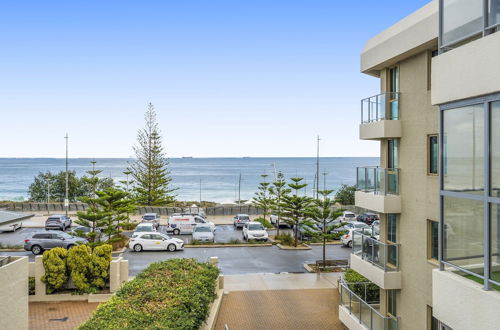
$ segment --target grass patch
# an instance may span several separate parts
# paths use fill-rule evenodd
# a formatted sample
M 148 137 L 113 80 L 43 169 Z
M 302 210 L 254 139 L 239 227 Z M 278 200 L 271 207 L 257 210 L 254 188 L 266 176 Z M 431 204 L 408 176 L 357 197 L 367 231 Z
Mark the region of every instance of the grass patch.
M 193 259 L 170 259 L 170 260 L 154 263 L 149 266 L 134 279 L 126 283 L 108 302 L 101 304 L 90 319 L 78 328 L 82 330 L 105 329 L 199 329 L 209 314 L 209 307 L 216 297 L 216 284 L 219 273 L 219 269 L 207 263 L 201 263 Z
M 23 246 L 21 245 L 12 245 L 0 243 L 0 249 L 23 249 Z
M 470 280 L 472 280 L 482 285 L 484 284 L 483 280 L 482 279 L 472 275 L 468 274 L 462 276 Z M 500 272 L 493 272 L 492 277 L 493 280 L 497 282 L 500 282 Z M 495 284 L 491 284 L 491 287 L 496 290 L 499 291 L 500 291 L 500 286 Z

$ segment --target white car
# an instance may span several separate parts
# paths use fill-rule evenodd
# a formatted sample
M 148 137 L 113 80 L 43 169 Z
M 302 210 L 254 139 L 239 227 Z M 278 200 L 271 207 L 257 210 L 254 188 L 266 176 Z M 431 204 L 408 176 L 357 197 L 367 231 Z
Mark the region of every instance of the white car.
M 195 226 L 199 224 L 205 224 L 209 226 L 215 232 L 215 224 L 199 216 L 187 215 L 175 215 L 170 217 L 169 217 L 168 221 L 167 232 L 173 232 L 174 235 L 185 234 L 191 234 Z
M 353 244 L 353 232 L 357 230 L 356 239 L 356 243 L 357 245 L 361 244 L 361 233 L 365 235 L 366 236 L 379 240 L 379 233 L 374 231 L 373 229 L 368 227 L 369 228 L 350 228 L 346 234 L 342 235 L 340 239 L 343 245 L 352 248 Z
M 348 211 L 344 211 L 341 217 L 340 217 L 342 222 L 348 222 L 357 221 L 356 218 L 356 214 L 352 212 Z
M 142 223 L 138 224 L 134 231 L 132 235 L 132 237 L 134 237 L 138 236 L 138 234 L 145 232 L 156 232 L 156 229 L 153 223 Z
M 210 226 L 206 224 L 198 224 L 194 227 L 192 237 L 193 241 L 210 242 L 214 242 L 215 239 L 214 234 Z
M 156 229 L 158 229 L 160 224 L 160 216 L 156 213 L 147 213 L 143 215 L 142 219 L 143 223 L 152 223 Z
M 244 224 L 242 233 L 245 240 L 260 240 L 267 241 L 268 239 L 268 234 L 264 227 L 261 223 L 252 221 L 245 224 Z
M 154 232 L 140 232 L 137 236 L 130 238 L 129 243 L 129 248 L 136 252 L 140 252 L 144 250 L 166 250 L 172 252 L 184 249 L 184 241 L 176 238 L 172 238 L 162 233 Z
M 280 227 L 282 226 L 286 226 L 290 228 L 293 228 L 293 225 L 290 224 L 285 221 L 284 217 L 282 217 L 279 219 L 280 221 Z M 278 221 L 278 217 L 277 215 L 270 215 L 270 222 L 271 224 L 276 226 Z

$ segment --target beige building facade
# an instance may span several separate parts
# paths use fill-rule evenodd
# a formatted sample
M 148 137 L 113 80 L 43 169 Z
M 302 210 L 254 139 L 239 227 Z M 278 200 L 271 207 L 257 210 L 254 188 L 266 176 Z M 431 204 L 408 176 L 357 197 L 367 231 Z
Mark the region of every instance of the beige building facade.
M 361 56 L 361 72 L 380 78 L 380 93 L 361 101 L 362 121 L 359 127 L 361 139 L 380 141 L 380 163 L 357 169 L 356 205 L 380 213 L 380 241 L 361 234 L 353 239 L 351 267 L 380 287 L 380 301 L 367 301 L 351 292 L 343 298 L 339 310 L 340 319 L 351 329 L 500 329 L 500 198 L 500 32 L 500 0 L 434 0 L 367 42 Z

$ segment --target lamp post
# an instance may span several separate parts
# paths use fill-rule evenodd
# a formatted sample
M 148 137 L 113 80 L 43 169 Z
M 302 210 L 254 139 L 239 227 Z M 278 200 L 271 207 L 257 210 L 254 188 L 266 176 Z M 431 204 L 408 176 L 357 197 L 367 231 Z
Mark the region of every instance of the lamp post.
M 65 210 L 65 215 L 68 216 L 69 201 L 68 192 L 69 187 L 68 164 L 68 140 L 69 138 L 67 132 L 65 137 L 66 143 L 66 160 L 65 164 L 66 169 L 66 173 L 65 178 L 66 176 L 65 189 L 65 198 L 64 202 Z

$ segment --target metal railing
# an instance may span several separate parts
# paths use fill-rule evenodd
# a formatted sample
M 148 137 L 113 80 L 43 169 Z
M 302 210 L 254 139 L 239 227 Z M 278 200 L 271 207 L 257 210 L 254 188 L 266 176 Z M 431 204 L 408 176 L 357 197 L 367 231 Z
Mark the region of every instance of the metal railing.
M 399 120 L 399 104 L 400 92 L 387 92 L 367 98 L 361 100 L 361 123 L 368 123 L 383 120 Z
M 392 244 L 383 243 L 373 238 L 358 231 L 353 231 L 353 246 L 352 253 L 371 263 L 371 264 L 384 270 L 384 272 L 393 271 L 399 271 L 399 244 L 391 243 Z
M 399 193 L 399 168 L 381 168 L 377 166 L 372 166 L 370 167 L 357 167 L 357 189 L 361 191 L 385 195 L 389 194 L 398 195 Z
M 355 316 L 359 321 L 360 324 L 362 324 L 371 330 L 398 330 L 398 317 L 384 316 L 373 306 L 380 306 L 380 301 L 370 303 L 363 299 L 349 288 L 349 285 L 364 285 L 366 289 L 367 283 L 344 283 L 340 282 L 340 305 L 347 308 L 350 314 Z M 367 293 L 365 289 L 365 297 Z M 373 283 L 369 283 L 369 284 L 373 285 Z

